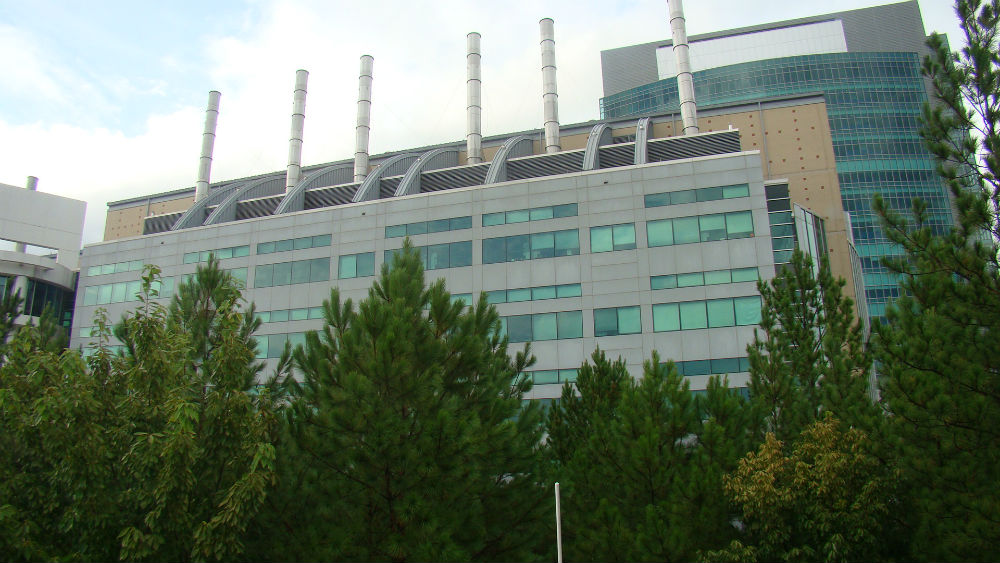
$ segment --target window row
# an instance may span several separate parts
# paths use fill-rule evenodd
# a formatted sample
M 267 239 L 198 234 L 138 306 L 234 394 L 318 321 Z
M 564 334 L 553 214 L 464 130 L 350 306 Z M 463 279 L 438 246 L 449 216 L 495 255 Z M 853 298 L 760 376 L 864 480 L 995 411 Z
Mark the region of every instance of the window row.
M 561 312 L 509 316 L 501 318 L 503 334 L 507 335 L 511 343 L 524 342 L 533 342 L 549 340 L 583 338 L 582 311 L 565 311 Z
M 751 211 L 734 212 L 649 221 L 646 225 L 647 229 L 648 247 L 654 247 L 752 237 L 754 233 Z
M 736 357 L 728 358 L 699 360 L 675 362 L 678 372 L 684 376 L 711 375 L 720 375 L 749 372 L 750 364 L 748 357 Z
M 492 304 L 554 299 L 558 298 L 577 297 L 582 296 L 582 291 L 581 284 L 565 284 L 554 286 L 541 286 L 529 288 L 524 288 L 490 291 L 486 292 L 487 301 Z
M 576 382 L 578 375 L 578 369 L 538 370 L 523 372 L 523 376 L 531 379 L 534 385 L 560 384 L 568 382 Z
M 305 332 L 280 334 L 264 335 L 253 336 L 257 342 L 256 359 L 280 358 L 284 349 L 286 342 L 290 344 L 292 349 L 299 345 L 305 345 Z
M 720 270 L 701 272 L 694 272 L 678 274 L 651 276 L 650 285 L 652 290 L 679 288 L 756 281 L 759 276 L 758 269 L 754 267 L 727 270 Z
M 524 222 L 574 216 L 578 216 L 578 207 L 576 203 L 541 207 L 502 212 L 482 214 L 482 227 Z
M 456 242 L 416 247 L 420 254 L 425 270 L 432 270 L 468 266 L 472 266 L 472 241 L 467 241 Z M 386 263 L 391 265 L 394 254 L 402 249 L 384 250 L 384 259 Z
M 339 256 L 338 273 L 339 279 L 349 279 L 353 278 L 373 276 L 375 268 L 374 252 L 369 252 L 350 255 Z
M 452 218 L 411 223 L 407 224 L 389 226 L 385 227 L 385 238 L 391 238 L 450 231 L 468 229 L 472 227 L 472 216 L 464 216 Z
M 483 264 L 509 262 L 564 256 L 579 255 L 580 251 L 578 229 L 559 231 L 483 239 Z
M 183 256 L 183 263 L 187 264 L 203 262 L 208 262 L 209 256 L 214 255 L 216 259 L 224 259 L 249 256 L 250 250 L 248 245 L 239 246 L 210 250 L 185 253 Z
M 309 308 L 301 308 L 280 310 L 264 311 L 255 312 L 255 318 L 260 319 L 262 323 L 281 322 L 316 319 L 323 319 L 323 307 L 311 307 Z
M 93 276 L 125 272 L 142 270 L 144 264 L 144 260 L 134 260 L 101 265 L 91 266 L 87 268 L 87 276 Z
M 256 266 L 254 286 L 260 288 L 289 285 L 323 281 L 328 281 L 330 276 L 330 258 L 319 258 L 315 259 L 289 262 Z
M 742 297 L 660 304 L 653 304 L 653 328 L 655 332 L 686 330 L 751 325 L 759 324 L 761 316 L 761 300 L 759 296 Z
M 83 305 L 87 306 L 138 301 L 138 296 L 142 289 L 142 280 L 136 280 L 127 282 L 89 286 L 84 289 L 84 296 Z M 174 290 L 174 278 L 169 277 L 153 282 L 150 289 L 156 291 L 161 298 L 172 294 Z
M 749 197 L 749 188 L 748 184 L 733 185 L 703 188 L 645 195 L 644 203 L 647 208 L 698 202 L 704 202 L 743 197 Z
M 266 254 L 319 247 L 326 247 L 331 245 L 332 236 L 328 234 L 304 237 L 259 243 L 257 245 L 257 254 Z
M 636 249 L 636 244 L 635 228 L 633 223 L 609 226 L 591 227 L 590 231 L 591 243 L 591 253 Z
M 637 334 L 642 332 L 640 310 L 639 306 L 628 306 L 615 308 L 597 309 L 593 310 L 594 324 L 594 333 L 595 337 Z

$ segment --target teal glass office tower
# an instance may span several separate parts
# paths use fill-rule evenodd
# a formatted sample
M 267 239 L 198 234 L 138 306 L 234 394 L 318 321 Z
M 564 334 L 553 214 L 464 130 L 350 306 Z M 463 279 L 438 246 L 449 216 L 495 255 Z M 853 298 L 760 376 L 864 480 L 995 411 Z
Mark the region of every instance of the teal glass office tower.
M 862 263 L 868 308 L 873 316 L 883 316 L 886 304 L 899 294 L 895 279 L 879 264 L 879 257 L 896 252 L 883 234 L 871 204 L 874 194 L 880 193 L 895 210 L 908 211 L 915 196 L 926 201 L 933 226 L 943 232 L 953 224 L 952 204 L 947 190 L 935 172 L 934 158 L 924 147 L 919 136 L 919 120 L 923 104 L 928 100 L 928 84 L 919 71 L 922 57 L 928 53 L 917 1 L 913 1 L 691 37 L 695 95 L 699 107 L 723 106 L 815 92 L 825 97 L 844 211 L 850 212 L 853 237 Z M 677 81 L 670 77 L 670 41 L 664 41 L 602 52 L 605 96 L 600 102 L 602 119 L 678 111 Z M 704 46 L 701 66 L 698 47 Z M 654 76 L 661 79 L 635 84 Z

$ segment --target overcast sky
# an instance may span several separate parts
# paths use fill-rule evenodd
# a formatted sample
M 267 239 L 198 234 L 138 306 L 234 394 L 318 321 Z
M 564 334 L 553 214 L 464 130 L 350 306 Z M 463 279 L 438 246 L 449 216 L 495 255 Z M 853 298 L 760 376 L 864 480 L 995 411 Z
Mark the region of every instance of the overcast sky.
M 458 1 L 202 0 L 144 1 L 0 0 L 0 183 L 24 185 L 26 175 L 38 176 L 40 190 L 88 201 L 84 244 L 102 240 L 107 202 L 194 185 L 208 90 L 222 92 L 212 177 L 216 181 L 285 169 L 294 73 L 299 68 L 310 70 L 303 151 L 303 165 L 352 158 L 359 58 L 363 53 L 375 56 L 371 148 L 373 154 L 465 138 L 465 34 L 474 30 L 482 34 L 484 136 L 541 127 L 542 117 L 538 19 L 554 18 L 561 122 L 574 123 L 599 118 L 600 50 L 670 38 L 666 0 L 473 1 Z M 687 0 L 685 7 L 689 35 L 880 4 L 872 0 L 791 1 Z M 949 0 L 919 0 L 926 30 L 949 34 L 953 47 L 959 47 L 958 27 Z

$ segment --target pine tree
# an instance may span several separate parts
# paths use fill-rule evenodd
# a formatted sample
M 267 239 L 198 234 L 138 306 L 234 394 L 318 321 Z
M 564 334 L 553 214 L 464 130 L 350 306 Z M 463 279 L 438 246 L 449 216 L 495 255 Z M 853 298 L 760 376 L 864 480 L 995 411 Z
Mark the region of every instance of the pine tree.
M 541 516 L 549 517 L 550 493 L 539 486 L 538 450 L 541 440 L 541 412 L 537 404 L 521 408 L 521 396 L 531 385 L 519 375 L 534 359 L 520 352 L 511 360 L 496 310 L 482 298 L 469 308 L 452 301 L 441 280 L 425 287 L 420 256 L 407 241 L 356 309 L 351 299 L 343 302 L 336 287 L 324 305 L 324 330 L 307 336 L 306 345 L 294 353 L 304 377 L 290 417 L 290 441 L 279 462 L 296 478 L 299 490 L 283 492 L 306 497 L 295 513 L 279 515 L 275 524 L 288 534 L 280 545 L 296 544 L 292 558 L 335 560 L 519 560 L 530 558 L 541 537 Z
M 764 337 L 755 331 L 754 342 L 748 346 L 751 378 L 749 387 L 752 401 L 760 421 L 759 436 L 771 431 L 779 441 L 791 441 L 807 426 L 820 418 L 822 411 L 831 411 L 850 425 L 868 428 L 876 419 L 876 413 L 868 392 L 871 358 L 861 325 L 856 319 L 852 300 L 843 294 L 844 281 L 833 277 L 826 259 L 822 258 L 816 275 L 811 258 L 796 249 L 790 265 L 769 282 L 759 281 L 758 288 L 763 300 L 760 326 Z
M 952 193 L 957 212 L 956 225 L 944 234 L 925 203 L 915 199 L 910 219 L 895 215 L 884 201 L 876 198 L 875 207 L 883 219 L 886 236 L 903 248 L 904 256 L 883 262 L 900 275 L 903 296 L 887 311 L 886 322 L 878 329 L 875 341 L 884 381 L 883 397 L 891 415 L 889 433 L 914 499 L 915 540 L 911 557 L 918 559 L 994 559 L 1000 556 L 1000 528 L 997 524 L 1000 471 L 1000 359 L 996 353 L 1000 327 L 1000 287 L 997 240 L 1000 235 L 997 212 L 1000 201 L 1000 128 L 1000 57 L 997 40 L 1000 3 L 994 1 L 960 0 L 956 7 L 966 44 L 960 53 L 951 53 L 943 36 L 933 35 L 928 43 L 934 53 L 924 62 L 924 72 L 933 82 L 935 103 L 924 108 L 922 136 L 939 161 L 939 170 Z
M 600 350 L 593 354 L 593 366 L 584 363 L 579 373 L 578 390 L 565 385 L 562 399 L 548 419 L 553 460 L 553 479 L 563 483 L 564 548 L 568 559 L 620 561 L 691 560 L 699 551 L 723 546 L 734 536 L 729 505 L 722 491 L 722 476 L 734 467 L 749 446 L 746 407 L 741 397 L 730 390 L 723 379 L 713 377 L 705 394 L 696 398 L 670 361 L 663 364 L 655 353 L 644 365 L 642 380 L 637 382 L 628 375 L 623 361 L 610 362 Z

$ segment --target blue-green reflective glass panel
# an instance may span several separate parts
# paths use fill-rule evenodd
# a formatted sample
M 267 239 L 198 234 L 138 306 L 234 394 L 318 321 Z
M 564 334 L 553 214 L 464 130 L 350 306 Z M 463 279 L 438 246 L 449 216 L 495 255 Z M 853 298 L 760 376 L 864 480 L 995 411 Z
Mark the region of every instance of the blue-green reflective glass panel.
M 565 311 L 557 313 L 558 331 L 558 339 L 565 339 L 582 338 L 583 325 L 582 318 L 582 311 Z
M 684 302 L 679 304 L 680 308 L 680 312 L 681 326 L 682 330 L 686 330 L 707 328 L 708 325 L 707 320 L 706 306 L 704 301 L 696 301 L 694 302 Z

